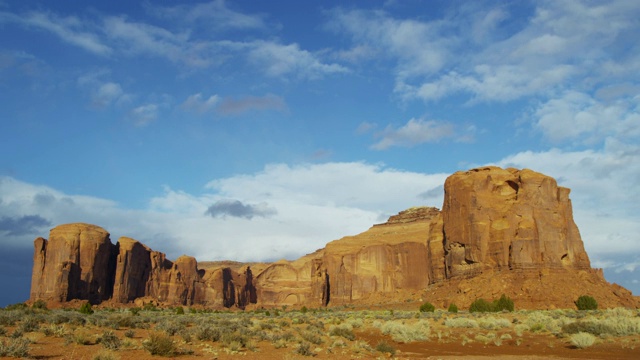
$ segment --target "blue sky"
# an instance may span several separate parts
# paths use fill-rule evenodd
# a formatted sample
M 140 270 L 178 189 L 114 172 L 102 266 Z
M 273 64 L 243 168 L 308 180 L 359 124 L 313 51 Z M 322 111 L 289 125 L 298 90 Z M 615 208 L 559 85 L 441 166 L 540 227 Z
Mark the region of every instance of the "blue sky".
M 571 187 L 575 218 L 594 267 L 604 267 L 606 277 L 640 294 L 639 198 L 640 190 L 640 4 L 632 1 L 518 1 L 514 2 L 410 1 L 215 1 L 111 2 L 87 1 L 32 2 L 0 0 L 0 181 L 0 282 L 16 290 L 0 297 L 0 305 L 28 299 L 33 239 L 59 223 L 90 222 L 109 230 L 113 241 L 129 235 L 174 258 L 184 253 L 201 260 L 234 259 L 244 261 L 292 259 L 320 248 L 328 241 L 360 232 L 409 206 L 424 205 L 441 207 L 443 179 L 453 172 L 487 164 L 533 169 L 555 177 L 561 185 Z

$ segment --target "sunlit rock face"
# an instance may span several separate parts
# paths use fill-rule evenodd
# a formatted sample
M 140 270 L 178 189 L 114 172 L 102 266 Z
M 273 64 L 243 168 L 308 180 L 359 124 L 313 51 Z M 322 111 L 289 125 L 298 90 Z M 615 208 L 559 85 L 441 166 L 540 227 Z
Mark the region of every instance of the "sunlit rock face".
M 52 229 L 48 240 L 41 238 L 35 239 L 31 299 L 62 303 L 77 299 L 98 303 L 126 304 L 150 302 L 168 305 L 193 305 L 217 308 L 234 308 L 282 306 L 328 306 L 344 304 L 389 304 L 427 297 L 432 303 L 444 306 L 453 301 L 461 307 L 480 297 L 492 298 L 504 293 L 513 298 L 521 307 L 536 308 L 571 307 L 574 299 L 586 293 L 596 295 L 601 307 L 638 306 L 638 301 L 628 290 L 605 281 L 601 271 L 592 269 L 573 218 L 569 189 L 557 186 L 555 179 L 533 171 L 484 167 L 453 174 L 444 183 L 445 196 L 442 211 L 431 207 L 413 207 L 400 213 L 360 234 L 329 242 L 324 248 L 293 261 L 244 264 L 231 261 L 198 263 L 194 257 L 183 255 L 173 262 L 134 239 L 123 237 L 113 246 L 108 232 L 97 226 L 86 224 L 65 224 Z

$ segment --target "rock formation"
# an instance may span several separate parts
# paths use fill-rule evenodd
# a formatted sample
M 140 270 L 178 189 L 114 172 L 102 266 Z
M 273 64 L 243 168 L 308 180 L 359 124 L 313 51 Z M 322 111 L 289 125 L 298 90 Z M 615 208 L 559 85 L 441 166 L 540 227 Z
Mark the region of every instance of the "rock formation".
M 463 307 L 479 297 L 494 298 L 504 293 L 513 298 L 520 307 L 538 308 L 569 307 L 578 296 L 588 293 L 596 297 L 601 306 L 638 306 L 638 302 L 628 290 L 605 281 L 601 271 L 592 269 L 578 230 L 573 220 L 569 189 L 559 187 L 553 178 L 528 170 L 484 167 L 451 175 L 446 181 L 443 209 L 420 207 L 408 209 L 361 234 L 330 242 L 322 249 L 293 261 L 280 261 L 270 264 L 244 264 L 231 262 L 197 263 L 194 257 L 181 256 L 174 262 L 167 260 L 164 254 L 150 249 L 136 240 L 123 237 L 113 246 L 105 230 L 93 225 L 81 224 L 60 225 L 51 231 L 49 241 L 39 238 L 35 242 L 31 300 L 42 299 L 58 303 L 78 299 L 99 303 L 127 304 L 143 299 L 169 305 L 200 305 L 210 307 L 282 306 L 287 305 L 315 307 L 350 303 L 376 305 L 428 300 L 445 308 L 452 301 Z

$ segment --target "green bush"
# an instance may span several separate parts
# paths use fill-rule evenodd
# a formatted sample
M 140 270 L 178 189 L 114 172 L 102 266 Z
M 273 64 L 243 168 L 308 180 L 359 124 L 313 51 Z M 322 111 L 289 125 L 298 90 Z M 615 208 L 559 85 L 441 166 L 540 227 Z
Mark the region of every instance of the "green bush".
M 184 315 L 185 313 L 184 308 L 180 306 L 176 308 L 176 314 L 179 315 Z
M 512 312 L 514 311 L 514 302 L 508 297 L 504 294 L 500 297 L 500 299 L 496 301 L 494 301 L 493 306 L 493 311 L 499 312 L 500 311 L 506 310 Z
M 592 297 L 588 295 L 582 295 L 577 299 L 575 303 L 579 311 L 580 310 L 597 310 L 598 306 L 597 301 Z
M 435 306 L 432 304 L 428 302 L 426 302 L 422 304 L 419 309 L 420 312 L 434 312 L 435 310 Z
M 38 309 L 47 310 L 47 305 L 46 301 L 39 299 L 41 300 L 37 300 L 32 304 L 32 308 L 34 309 Z
M 476 300 L 470 305 L 469 311 L 472 313 L 475 312 L 490 312 L 494 311 L 493 304 L 481 298 Z
M 448 308 L 448 312 L 453 313 L 458 313 L 458 309 L 457 305 L 456 305 L 453 303 L 451 303 Z
M 393 356 L 395 354 L 396 350 L 395 348 L 386 342 L 384 341 L 382 341 L 377 344 L 375 349 L 380 352 L 384 353 L 388 353 Z
M 92 306 L 89 302 L 85 302 L 80 308 L 78 311 L 83 314 L 85 314 L 89 315 L 94 313 Z

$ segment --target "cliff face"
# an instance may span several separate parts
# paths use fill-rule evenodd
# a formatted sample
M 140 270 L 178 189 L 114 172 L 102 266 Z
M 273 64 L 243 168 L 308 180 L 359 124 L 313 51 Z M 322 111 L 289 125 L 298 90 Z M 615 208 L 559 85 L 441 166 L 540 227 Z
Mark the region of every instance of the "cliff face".
M 50 299 L 54 301 L 62 302 L 80 298 L 94 302 L 98 302 L 111 296 L 113 285 L 113 275 L 115 247 L 110 241 L 108 232 L 97 226 L 85 224 L 66 224 L 51 230 L 49 240 L 39 238 L 35 240 L 34 269 L 32 276 L 31 299 Z
M 427 297 L 432 302 L 444 306 L 453 301 L 460 306 L 466 306 L 478 297 L 496 297 L 503 293 L 512 297 L 522 308 L 569 307 L 578 296 L 587 293 L 595 294 L 601 306 L 637 306 L 637 300 L 626 289 L 607 283 L 600 272 L 592 269 L 573 218 L 568 189 L 557 186 L 555 179 L 532 171 L 486 167 L 453 174 L 446 180 L 443 210 L 421 207 L 408 209 L 361 234 L 330 242 L 322 249 L 294 261 L 247 265 L 231 262 L 214 264 L 200 269 L 194 257 L 183 256 L 172 262 L 134 239 L 120 238 L 116 245 L 111 245 L 108 232 L 96 226 L 84 224 L 67 224 L 52 229 L 49 240 L 37 238 L 35 244 L 31 300 L 41 299 L 57 302 L 81 299 L 96 303 L 107 301 L 126 304 L 141 298 L 172 305 L 201 305 L 215 307 L 277 306 L 290 305 L 324 306 L 348 303 L 377 304 L 384 302 L 402 302 L 409 296 Z
M 486 269 L 503 270 L 553 268 L 589 269 L 590 264 L 577 228 L 573 220 L 571 203 L 568 197 L 570 189 L 558 187 L 554 179 L 529 170 L 504 169 L 488 167 L 454 174 L 445 181 L 445 197 L 443 207 L 445 278 L 474 276 Z

